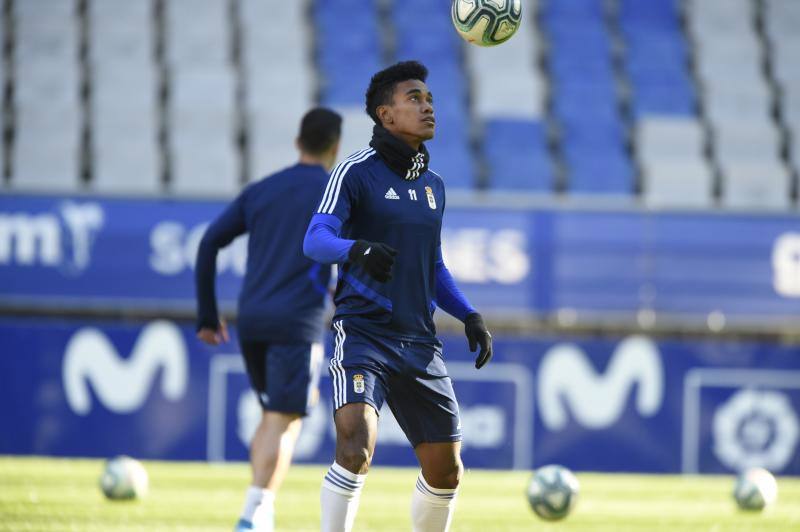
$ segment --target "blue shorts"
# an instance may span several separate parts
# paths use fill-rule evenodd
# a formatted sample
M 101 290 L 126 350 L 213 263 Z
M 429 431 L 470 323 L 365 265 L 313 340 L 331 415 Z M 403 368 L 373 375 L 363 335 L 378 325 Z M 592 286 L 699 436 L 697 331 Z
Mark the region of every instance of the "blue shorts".
M 349 403 L 368 403 L 379 413 L 385 400 L 413 448 L 422 443 L 461 441 L 461 430 L 458 408 L 451 380 L 447 373 L 439 343 L 424 343 L 400 341 L 389 337 L 379 336 L 344 324 L 344 320 L 333 322 L 333 329 L 336 335 L 335 348 L 329 369 L 333 383 L 333 395 L 334 411 Z
M 273 344 L 260 341 L 247 341 L 241 340 L 240 345 L 251 384 L 257 395 L 263 410 L 306 416 L 319 399 L 318 387 L 323 353 L 322 343 Z

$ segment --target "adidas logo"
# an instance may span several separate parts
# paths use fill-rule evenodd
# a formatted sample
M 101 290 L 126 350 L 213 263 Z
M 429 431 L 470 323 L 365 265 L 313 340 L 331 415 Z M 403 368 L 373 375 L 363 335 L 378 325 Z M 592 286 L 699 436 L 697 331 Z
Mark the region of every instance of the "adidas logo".
M 391 199 L 398 200 L 400 199 L 399 195 L 395 192 L 393 188 L 390 187 L 388 191 L 386 192 L 385 197 L 387 199 Z

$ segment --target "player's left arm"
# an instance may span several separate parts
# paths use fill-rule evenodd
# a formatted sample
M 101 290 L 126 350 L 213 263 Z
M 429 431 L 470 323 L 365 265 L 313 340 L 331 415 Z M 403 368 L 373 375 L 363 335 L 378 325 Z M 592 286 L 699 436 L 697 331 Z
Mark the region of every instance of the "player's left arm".
M 197 336 L 204 342 L 212 345 L 216 345 L 229 339 L 226 323 L 219 316 L 218 312 L 215 287 L 216 275 L 216 266 L 218 251 L 229 244 L 238 236 L 246 232 L 247 228 L 242 204 L 244 199 L 241 194 L 206 230 L 199 245 L 196 259 L 195 272 L 195 279 L 197 302 Z
M 437 259 L 435 264 L 437 305 L 444 311 L 462 321 L 465 325 L 465 331 L 469 344 L 470 351 L 474 352 L 479 344 L 480 350 L 475 361 L 475 366 L 479 369 L 489 362 L 493 355 L 492 338 L 484 323 L 481 315 L 470 304 L 463 293 L 458 287 L 452 275 L 447 268 L 442 257 L 441 244 L 437 248 Z

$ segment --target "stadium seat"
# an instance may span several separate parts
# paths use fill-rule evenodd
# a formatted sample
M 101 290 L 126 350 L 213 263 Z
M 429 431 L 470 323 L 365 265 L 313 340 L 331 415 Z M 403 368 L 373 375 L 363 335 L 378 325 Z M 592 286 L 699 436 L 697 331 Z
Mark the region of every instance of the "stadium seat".
M 239 181 L 239 165 L 234 143 L 235 129 L 234 80 L 231 72 L 222 68 L 194 69 L 184 70 L 176 69 L 173 74 L 173 89 L 170 113 L 170 145 L 173 165 L 172 172 L 171 190 L 176 192 L 229 195 L 237 190 Z
M 81 146 L 82 114 L 79 87 L 79 41 L 76 3 L 72 1 L 32 0 L 28 2 L 15 2 L 11 5 L 14 24 L 14 81 L 13 104 L 15 108 L 14 139 L 11 161 L 13 172 L 11 186 L 22 189 L 69 191 L 79 188 L 81 171 Z
M 161 155 L 158 143 L 159 124 L 157 91 L 159 82 L 153 52 L 155 41 L 151 4 L 141 2 L 129 2 L 122 0 L 111 0 L 90 3 L 90 29 L 89 50 L 92 97 L 91 129 L 92 133 L 92 181 L 88 184 L 93 190 L 112 193 L 139 193 L 152 194 L 161 192 Z
M 242 29 L 242 60 L 245 71 L 245 110 L 247 122 L 249 174 L 245 177 L 249 180 L 257 179 L 270 172 L 294 163 L 298 156 L 294 143 L 300 119 L 314 104 L 316 88 L 316 75 L 308 58 L 312 56 L 310 28 L 305 22 L 305 5 L 300 2 L 267 3 L 260 0 L 245 0 L 240 3 L 239 18 Z M 272 31 L 263 31 L 263 21 L 273 17 L 283 22 Z M 269 54 L 269 61 L 265 60 L 268 50 L 281 52 Z
M 733 208 L 762 209 L 786 209 L 789 205 L 789 175 L 786 168 L 778 162 L 766 163 L 753 162 L 755 163 L 739 163 L 723 169 L 725 176 L 722 194 L 722 201 L 725 206 Z
M 767 121 L 742 120 L 738 123 L 731 122 L 722 127 L 715 128 L 714 137 L 714 146 L 717 159 L 722 164 L 737 164 L 741 162 L 745 162 L 765 164 L 777 162 L 779 158 L 780 135 L 773 124 Z
M 230 59 L 229 2 L 225 0 L 205 0 L 200 8 L 195 0 L 171 0 L 164 3 L 166 19 L 166 55 L 168 64 L 186 66 L 226 65 Z
M 39 105 L 26 105 L 16 106 L 15 133 L 12 157 L 13 178 L 10 185 L 21 190 L 35 190 L 51 192 L 69 192 L 80 188 L 81 161 L 80 110 L 78 106 L 48 106 L 43 102 Z
M 368 80 L 381 66 L 381 42 L 378 31 L 378 21 L 376 7 L 371 0 L 348 0 L 339 2 L 318 2 L 315 6 L 314 16 L 321 81 L 321 104 L 337 107 L 347 107 L 361 105 Z M 347 31 L 342 31 L 341 20 L 348 20 Z
M 642 161 L 649 165 L 656 166 L 663 163 L 672 163 L 684 160 L 692 161 L 698 164 L 702 162 L 703 155 L 704 133 L 699 122 L 695 119 L 673 116 L 644 117 L 637 123 L 636 134 L 637 151 Z
M 93 158 L 93 179 L 90 185 L 94 191 L 118 194 L 156 194 L 163 191 L 161 180 L 161 157 L 157 136 L 156 110 L 152 109 L 148 112 L 122 114 L 93 122 L 94 148 L 92 152 Z
M 522 191 L 541 192 L 553 192 L 554 173 L 547 148 L 546 132 L 542 123 L 530 120 L 493 119 L 486 121 L 483 133 L 483 143 L 485 158 L 488 169 L 490 187 L 494 190 L 513 189 Z
M 648 159 L 642 164 L 643 172 L 643 198 L 645 205 L 652 207 L 667 208 L 695 208 L 710 207 L 712 203 L 713 177 L 709 167 L 704 161 L 697 159 L 686 159 L 677 158 L 673 161 L 659 160 L 651 164 Z

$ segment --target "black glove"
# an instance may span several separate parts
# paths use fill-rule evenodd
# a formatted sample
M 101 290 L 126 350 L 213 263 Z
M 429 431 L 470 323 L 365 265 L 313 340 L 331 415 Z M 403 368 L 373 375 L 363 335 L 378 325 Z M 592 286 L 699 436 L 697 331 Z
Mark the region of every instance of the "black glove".
M 481 314 L 474 312 L 466 316 L 464 321 L 465 325 L 465 333 L 469 343 L 470 352 L 474 352 L 479 344 L 481 349 L 475 360 L 475 367 L 479 369 L 489 362 L 493 355 L 492 344 L 492 338 L 484 323 Z
M 370 242 L 363 240 L 356 240 L 350 249 L 348 256 L 349 261 L 359 265 L 372 277 L 378 281 L 384 283 L 391 279 L 391 271 L 397 251 L 386 244 Z

